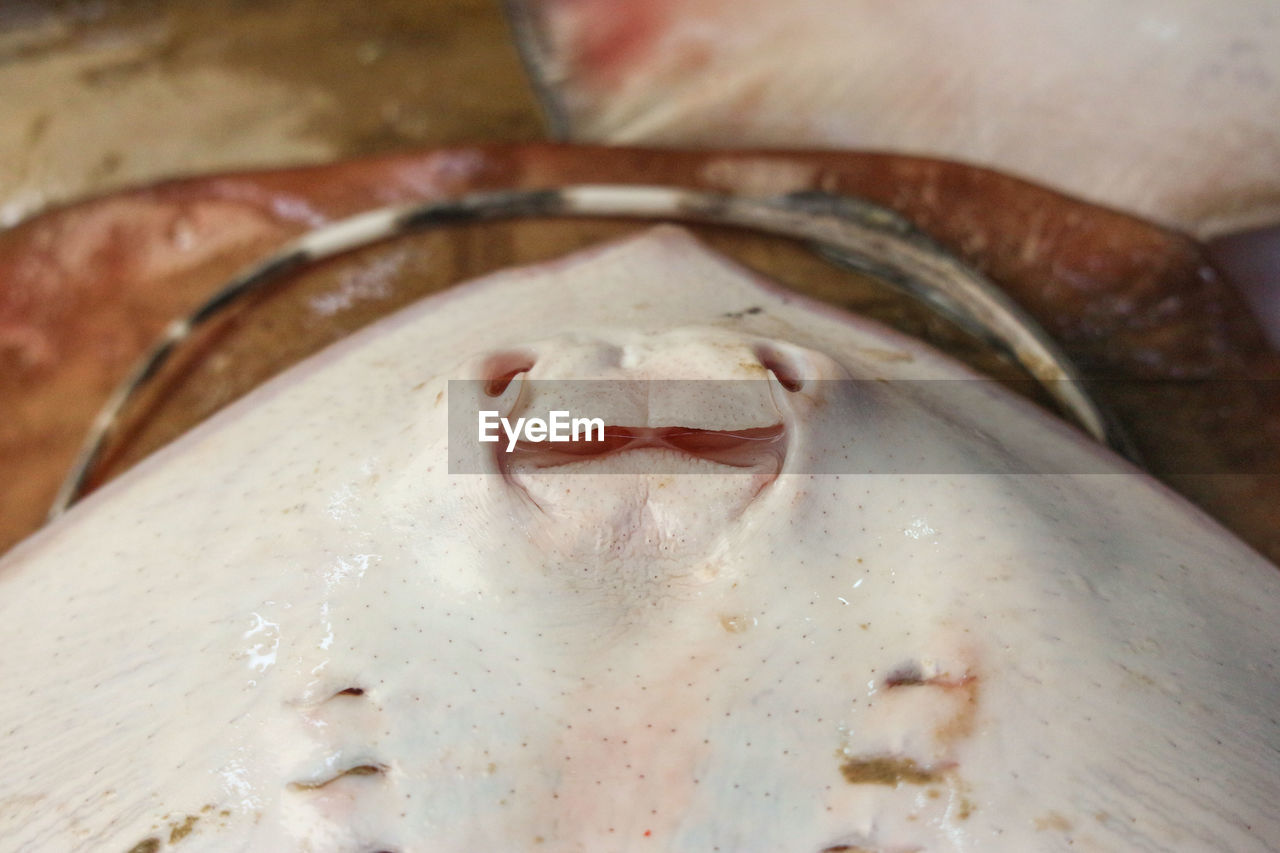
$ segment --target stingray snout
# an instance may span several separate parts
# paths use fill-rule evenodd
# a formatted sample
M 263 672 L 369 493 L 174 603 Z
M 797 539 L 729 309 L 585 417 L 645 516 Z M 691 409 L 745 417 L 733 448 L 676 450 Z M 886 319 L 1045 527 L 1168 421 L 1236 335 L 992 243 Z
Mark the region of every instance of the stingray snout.
M 691 338 L 677 332 L 613 341 L 560 341 L 490 355 L 485 362 L 483 410 L 476 414 L 479 440 L 493 444 L 499 468 L 523 467 L 544 468 L 596 460 L 639 449 L 673 451 L 653 457 L 663 466 L 677 469 L 653 473 L 680 473 L 686 461 L 701 460 L 735 468 L 779 470 L 784 460 L 791 415 L 789 397 L 802 392 L 806 381 L 803 360 L 786 345 L 727 336 Z

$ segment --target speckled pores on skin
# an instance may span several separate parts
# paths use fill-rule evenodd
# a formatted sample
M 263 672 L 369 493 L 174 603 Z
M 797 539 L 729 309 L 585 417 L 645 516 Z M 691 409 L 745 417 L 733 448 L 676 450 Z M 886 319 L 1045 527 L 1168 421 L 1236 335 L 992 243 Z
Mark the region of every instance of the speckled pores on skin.
M 1280 575 L 1181 500 L 1025 403 L 994 393 L 938 415 L 931 385 L 813 380 L 967 378 L 963 368 L 883 329 L 808 303 L 757 280 L 673 228 L 660 230 L 545 266 L 504 273 L 424 302 L 305 362 L 140 466 L 11 553 L 0 566 L 0 624 L 5 624 L 0 740 L 12 770 L 0 780 L 0 834 L 20 849 L 681 851 L 1277 849 L 1277 730 Z M 688 455 L 647 448 L 553 468 L 450 474 L 447 380 L 476 377 L 510 351 L 529 356 L 509 391 L 531 378 L 768 376 L 766 400 L 651 400 L 644 417 L 664 411 L 693 427 L 777 418 L 787 437 L 779 470 L 736 472 Z M 885 460 L 934 449 L 983 462 L 985 475 L 897 474 Z M 870 455 L 889 473 L 845 474 L 839 463 Z M 1066 474 L 1020 474 L 1051 458 Z

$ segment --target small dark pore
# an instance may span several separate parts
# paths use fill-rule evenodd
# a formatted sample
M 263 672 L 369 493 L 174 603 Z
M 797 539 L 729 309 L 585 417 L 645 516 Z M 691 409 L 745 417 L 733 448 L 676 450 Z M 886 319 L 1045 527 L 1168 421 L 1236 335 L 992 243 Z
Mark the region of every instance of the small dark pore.
M 915 784 L 929 784 L 940 780 L 945 774 L 939 771 L 922 767 L 913 759 L 884 756 L 848 759 L 841 765 L 840 770 L 846 781 L 851 784 L 876 784 L 894 786 L 902 783 Z
M 161 843 L 159 839 L 153 837 L 142 840 L 132 847 L 127 853 L 156 853 L 160 848 Z

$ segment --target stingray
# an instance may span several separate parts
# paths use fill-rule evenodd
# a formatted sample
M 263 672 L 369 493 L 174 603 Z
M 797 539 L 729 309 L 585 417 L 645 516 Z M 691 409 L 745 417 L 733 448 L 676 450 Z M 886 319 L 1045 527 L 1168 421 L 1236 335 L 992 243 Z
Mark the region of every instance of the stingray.
M 1280 20 L 1269 0 L 1226 0 L 1211 5 L 1195 0 L 1089 0 L 1049 6 L 1012 0 L 960 6 L 935 0 L 888 4 L 867 0 L 801 0 L 783 5 L 762 0 L 652 0 L 621 4 L 604 0 L 507 0 L 506 8 L 557 138 L 625 144 L 852 149 L 911 153 L 995 168 L 1091 201 L 1205 237 L 1262 226 L 1274 228 L 1280 215 L 1280 74 Z
M 506 0 L 507 12 L 555 138 L 608 144 L 713 147 L 815 148 L 906 153 L 983 166 L 1210 240 L 1216 264 L 1247 294 L 1280 343 L 1280 135 L 1280 15 L 1269 0 L 1081 0 L 1066 5 L 997 0 L 977 5 L 918 0 L 888 4 L 871 0 L 692 0 L 619 3 L 610 0 Z
M 1280 573 L 1191 505 L 1077 430 L 914 340 L 794 294 L 704 247 L 684 230 L 665 225 L 625 240 L 455 287 L 379 322 L 271 381 L 71 509 L 0 561 L 0 608 L 4 629 L 0 835 L 13 850 L 600 851 L 1280 850 L 1280 619 Z M 475 416 L 492 411 L 513 422 L 559 410 L 601 418 L 604 442 L 480 442 Z

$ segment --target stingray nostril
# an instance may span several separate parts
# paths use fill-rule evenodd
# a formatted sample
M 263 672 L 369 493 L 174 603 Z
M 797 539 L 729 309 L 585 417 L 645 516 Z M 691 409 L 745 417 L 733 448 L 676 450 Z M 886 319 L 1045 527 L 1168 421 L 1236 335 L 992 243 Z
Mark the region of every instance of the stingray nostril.
M 755 347 L 755 354 L 761 365 L 772 373 L 786 390 L 793 393 L 801 390 L 804 383 L 796 364 L 789 356 L 777 348 L 762 344 Z
M 529 371 L 534 366 L 534 357 L 527 352 L 509 351 L 495 354 L 486 361 L 484 372 L 485 392 L 490 397 L 501 396 L 518 374 Z

